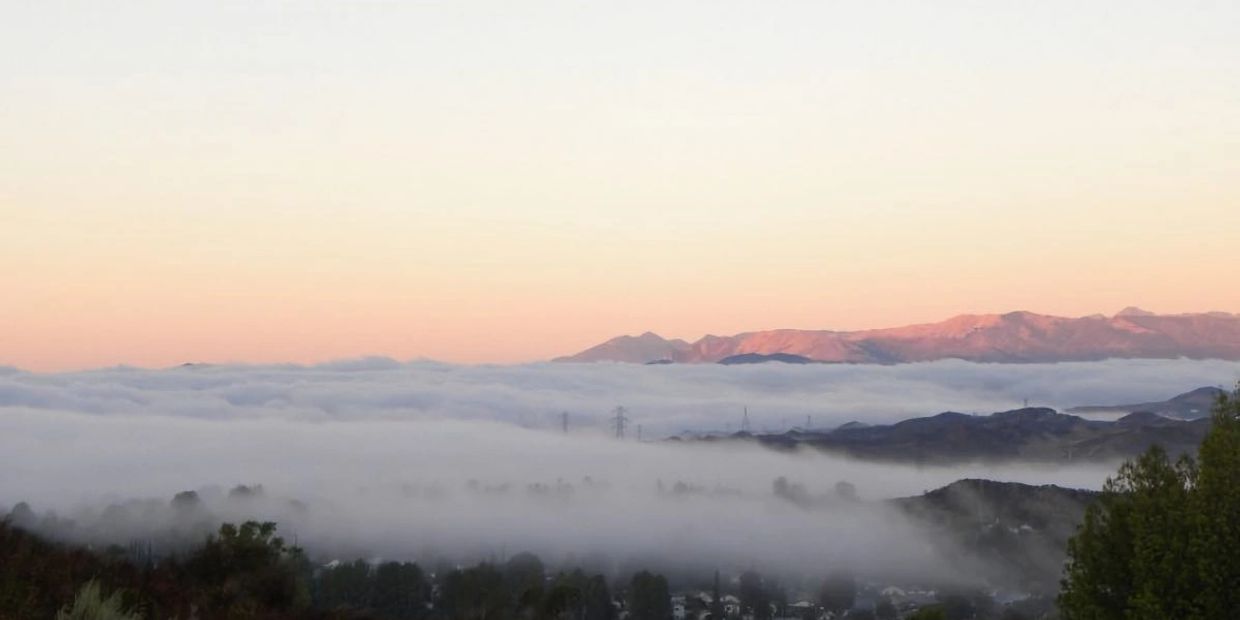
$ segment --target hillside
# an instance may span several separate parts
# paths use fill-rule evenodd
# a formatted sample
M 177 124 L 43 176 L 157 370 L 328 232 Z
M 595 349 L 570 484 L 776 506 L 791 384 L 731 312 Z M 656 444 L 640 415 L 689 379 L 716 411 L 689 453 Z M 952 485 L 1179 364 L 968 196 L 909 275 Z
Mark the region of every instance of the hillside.
M 1083 519 L 1086 508 L 1099 496 L 1097 492 L 1047 485 L 1035 486 L 1018 483 L 973 479 L 965 479 L 918 496 L 891 500 L 893 504 L 931 534 L 928 538 L 944 553 L 957 555 L 956 562 L 981 562 L 992 570 L 991 578 L 995 584 L 1002 584 L 1032 593 L 1052 594 L 1056 591 L 1066 553 L 1067 542 Z
M 1090 405 L 1075 407 L 1068 410 L 1069 413 L 1089 414 L 1118 414 L 1149 413 L 1164 417 L 1189 420 L 1207 417 L 1220 396 L 1226 393 L 1223 389 L 1215 387 L 1202 387 L 1176 396 L 1168 400 L 1122 405 Z
M 1134 414 L 1112 421 L 1095 421 L 1042 408 L 1026 408 L 980 416 L 951 412 L 901 421 L 895 424 L 863 426 L 848 425 L 826 432 L 790 431 L 778 434 L 738 433 L 727 437 L 705 438 L 697 441 L 754 441 L 775 449 L 811 448 L 868 460 L 925 464 L 947 464 L 967 462 L 1110 462 L 1135 457 L 1157 442 L 1171 454 L 1194 453 L 1209 427 L 1209 419 L 1187 421 L 1167 418 L 1147 413 Z
M 668 340 L 650 332 L 635 337 L 623 336 L 555 361 L 570 362 L 611 361 L 641 363 L 661 359 L 684 363 L 716 362 L 750 354 L 767 356 L 785 354 L 813 361 L 844 363 L 902 363 L 954 358 L 982 362 L 1024 363 L 1033 362 L 1087 361 L 1115 358 L 1179 358 L 1240 360 L 1240 316 L 1224 313 L 1158 315 L 1130 307 L 1112 316 L 1060 317 L 1024 312 L 957 316 L 942 322 L 862 331 L 801 330 L 787 329 L 744 333 L 731 336 L 706 336 L 692 343 L 681 340 Z

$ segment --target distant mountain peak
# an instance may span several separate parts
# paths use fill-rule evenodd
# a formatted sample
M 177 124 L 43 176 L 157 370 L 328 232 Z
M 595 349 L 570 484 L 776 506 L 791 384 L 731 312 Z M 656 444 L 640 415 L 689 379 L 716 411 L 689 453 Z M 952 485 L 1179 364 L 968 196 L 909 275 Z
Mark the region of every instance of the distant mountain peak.
M 1115 314 L 1116 317 L 1138 317 L 1157 316 L 1157 314 L 1143 309 L 1136 306 L 1129 306 L 1124 308 Z
M 1070 408 L 1069 413 L 1100 413 L 1157 415 L 1164 418 L 1187 419 L 1199 419 L 1209 416 L 1217 399 L 1227 393 L 1224 389 L 1206 385 L 1175 396 L 1165 401 L 1112 405 L 1087 405 Z
M 557 358 L 552 361 L 565 362 L 585 362 L 608 361 L 635 363 L 644 363 L 660 361 L 675 361 L 677 352 L 685 350 L 691 346 L 688 342 L 678 339 L 666 339 L 650 330 L 637 336 L 625 335 L 613 338 L 603 343 L 572 356 Z
M 746 332 L 730 336 L 707 335 L 692 343 L 677 339 L 668 340 L 652 332 L 616 338 L 556 361 L 584 362 L 605 361 L 640 363 L 662 360 L 684 363 L 744 362 L 763 361 L 779 355 L 778 361 L 809 361 L 833 363 L 872 363 L 885 364 L 954 359 L 982 362 L 1023 363 L 1103 360 L 1111 358 L 1176 358 L 1240 360 L 1240 316 L 1220 312 L 1167 315 L 1156 314 L 1130 306 L 1112 317 L 1096 315 L 1074 318 L 1020 311 L 997 314 L 962 314 L 943 321 L 891 328 L 851 331 L 782 329 Z

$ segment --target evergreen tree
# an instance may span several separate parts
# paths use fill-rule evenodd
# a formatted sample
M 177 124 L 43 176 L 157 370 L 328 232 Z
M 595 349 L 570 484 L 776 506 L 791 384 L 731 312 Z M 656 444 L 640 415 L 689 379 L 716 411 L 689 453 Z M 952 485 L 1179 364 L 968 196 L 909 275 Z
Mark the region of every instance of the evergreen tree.
M 742 615 L 750 615 L 757 620 L 764 620 L 771 617 L 771 596 L 767 585 L 758 573 L 748 570 L 739 577 L 739 598 L 742 611 Z
M 851 573 L 844 571 L 836 571 L 825 580 L 819 591 L 819 601 L 824 609 L 837 614 L 841 614 L 851 609 L 855 602 L 857 588 L 855 579 Z
M 671 616 L 670 590 L 665 577 L 642 571 L 633 576 L 630 587 L 630 617 L 634 620 L 668 620 Z
M 1240 405 L 1236 394 L 1222 397 L 1214 409 L 1211 428 L 1201 446 L 1198 462 L 1186 456 L 1173 463 L 1157 445 L 1135 461 L 1123 464 L 1116 477 L 1107 480 L 1100 500 L 1089 508 L 1077 534 L 1069 543 L 1069 559 L 1058 604 L 1065 620 L 1123 620 L 1177 618 L 1208 620 L 1231 618 L 1240 606 L 1240 528 Z
M 875 614 L 878 620 L 898 620 L 899 614 L 897 609 L 890 598 L 883 596 L 876 605 Z
M 461 620 L 484 620 L 508 617 L 509 610 L 513 608 L 512 600 L 505 588 L 503 573 L 492 565 L 484 563 L 468 569 L 451 571 L 442 581 L 438 608 L 446 617 Z
M 411 563 L 386 562 L 381 564 L 374 570 L 372 595 L 374 608 L 384 616 L 392 618 L 415 618 L 424 611 L 429 588 L 422 570 L 417 564 Z
M 1197 591 L 1197 618 L 1235 617 L 1240 611 L 1240 388 L 1234 394 L 1221 396 L 1212 415 L 1212 427 L 1202 444 L 1198 455 L 1199 465 L 1193 495 L 1192 552 L 1198 582 L 1193 584 Z

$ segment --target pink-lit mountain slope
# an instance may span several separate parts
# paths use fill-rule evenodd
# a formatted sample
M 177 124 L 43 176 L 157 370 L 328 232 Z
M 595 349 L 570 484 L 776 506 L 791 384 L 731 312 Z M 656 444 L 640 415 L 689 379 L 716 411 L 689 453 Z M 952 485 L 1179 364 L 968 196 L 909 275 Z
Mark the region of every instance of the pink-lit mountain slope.
M 623 336 L 555 361 L 581 362 L 608 361 L 639 363 L 664 360 L 686 363 L 720 362 L 741 354 L 790 354 L 822 362 L 865 363 L 899 363 L 955 358 L 975 361 L 1012 363 L 1098 360 L 1110 358 L 1187 358 L 1240 360 L 1240 315 L 1216 312 L 1191 314 L 1159 315 L 1129 307 L 1113 316 L 1094 315 L 1080 318 L 1059 317 L 1025 312 L 958 316 L 941 322 L 901 327 L 848 332 L 842 331 L 785 329 L 745 333 L 729 336 L 706 336 L 693 343 L 664 339 L 650 332 L 637 337 Z

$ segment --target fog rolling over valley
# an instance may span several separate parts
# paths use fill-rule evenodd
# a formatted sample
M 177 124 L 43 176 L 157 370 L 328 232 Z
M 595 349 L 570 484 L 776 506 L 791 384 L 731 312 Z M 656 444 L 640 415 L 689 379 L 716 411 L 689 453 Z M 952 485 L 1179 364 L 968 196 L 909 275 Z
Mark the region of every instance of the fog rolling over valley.
M 463 366 L 370 359 L 312 366 L 189 366 L 163 370 L 116 369 L 52 375 L 8 371 L 0 376 L 0 510 L 26 502 L 38 530 L 63 539 L 99 545 L 142 540 L 171 549 L 225 521 L 272 519 L 319 560 L 354 557 L 470 561 L 533 551 L 551 563 L 654 567 L 687 572 L 758 567 L 770 575 L 820 575 L 834 566 L 891 579 L 928 575 L 971 583 L 994 581 L 1002 572 L 931 527 L 931 523 L 888 499 L 913 496 L 968 478 L 1095 489 L 1115 470 L 1115 463 L 903 465 L 857 461 L 808 449 L 776 451 L 750 443 L 665 441 L 669 435 L 738 429 L 747 406 L 752 427 L 781 431 L 791 425 L 831 426 L 854 420 L 879 423 L 951 409 L 984 412 L 1017 407 L 1024 399 L 1057 406 L 1104 402 L 1139 402 L 1167 397 L 1194 386 L 1231 382 L 1240 372 L 1240 363 L 1203 361 L 1134 361 L 1014 366 L 947 361 L 899 366 L 673 366 L 542 364 L 522 366 Z M 630 421 L 622 441 L 607 422 L 617 404 L 626 407 Z M 1058 566 L 1053 549 L 1042 565 Z
M 490 422 L 368 420 L 296 422 L 285 419 L 214 421 L 124 416 L 99 416 L 25 409 L 6 412 L 0 430 L 10 465 L 0 479 L 8 507 L 23 499 L 41 515 L 51 508 L 58 517 L 41 519 L 42 531 L 74 541 L 97 544 L 153 541 L 167 551 L 202 524 L 257 518 L 275 520 L 315 557 L 480 560 L 531 550 L 550 562 L 597 562 L 689 571 L 759 567 L 771 575 L 818 574 L 830 566 L 847 566 L 862 573 L 909 578 L 932 573 L 944 558 L 920 525 L 880 500 L 922 493 L 961 478 L 982 477 L 1096 488 L 1109 467 L 1065 468 L 996 467 L 918 468 L 869 464 L 809 452 L 790 454 L 749 446 L 695 446 L 615 440 L 597 436 L 566 436 Z M 206 511 L 186 513 L 169 500 L 184 490 L 195 490 Z M 980 582 L 989 569 L 960 562 L 952 579 Z M 261 495 L 229 493 L 236 484 L 263 485 Z M 856 491 L 841 494 L 841 481 Z

